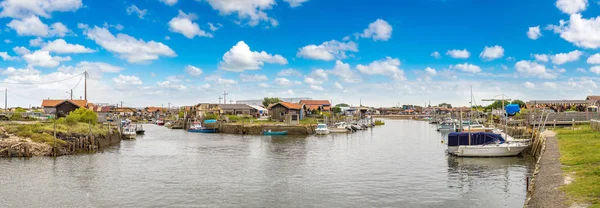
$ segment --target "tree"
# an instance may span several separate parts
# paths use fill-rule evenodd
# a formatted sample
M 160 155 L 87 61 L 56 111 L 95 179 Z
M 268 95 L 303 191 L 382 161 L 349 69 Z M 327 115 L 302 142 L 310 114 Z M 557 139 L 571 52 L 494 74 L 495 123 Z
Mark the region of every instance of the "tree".
M 334 106 L 339 107 L 349 107 L 351 106 L 345 103 L 340 103 Z
M 84 108 L 79 108 L 74 111 L 70 112 L 67 116 L 65 120 L 69 125 L 73 125 L 78 122 L 82 122 L 86 123 L 91 122 L 89 123 L 95 124 L 97 121 L 98 117 L 96 113 L 91 110 Z
M 281 102 L 281 100 L 279 98 L 275 97 L 270 97 L 272 98 L 266 97 L 265 97 L 262 103 L 264 107 L 267 107 L 272 104 Z
M 340 114 L 342 110 L 341 109 L 340 107 L 336 106 L 332 108 L 333 113 L 336 114 Z
M 445 103 L 441 103 L 437 106 L 440 107 L 447 106 L 447 108 L 452 108 L 452 105 L 444 102 Z
M 526 103 L 520 100 L 515 100 L 510 103 L 512 104 L 519 104 L 519 107 L 522 108 L 526 107 Z

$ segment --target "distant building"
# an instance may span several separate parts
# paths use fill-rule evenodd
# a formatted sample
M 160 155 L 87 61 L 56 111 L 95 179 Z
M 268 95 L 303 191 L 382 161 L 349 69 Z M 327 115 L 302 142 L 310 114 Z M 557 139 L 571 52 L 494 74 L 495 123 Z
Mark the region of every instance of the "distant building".
M 331 110 L 331 103 L 327 100 L 300 100 L 299 103 L 305 105 L 305 107 L 309 113 L 313 111 L 326 112 L 330 112 Z
M 251 115 L 255 116 L 257 112 L 257 110 L 245 104 L 218 104 L 218 106 L 220 110 L 220 114 L 223 115 Z
M 287 102 L 281 102 L 270 105 L 268 108 L 271 118 L 272 119 L 278 121 L 285 121 L 289 116 L 292 121 L 298 121 L 304 119 L 304 112 L 305 108 L 303 104 Z
M 267 106 L 263 106 L 262 102 L 263 102 L 264 99 L 257 99 L 253 100 L 237 100 L 236 103 L 237 104 L 256 105 L 265 107 L 269 107 Z M 280 100 L 284 102 L 297 103 L 301 101 L 302 100 L 312 100 L 312 98 L 306 97 L 301 97 L 297 98 L 279 98 Z
M 49 100 L 43 100 L 41 105 L 43 108 L 43 112 L 46 114 L 53 114 L 58 118 L 67 116 L 70 112 L 74 111 L 79 108 L 85 108 L 87 105 L 87 100 L 51 100 L 47 99 Z

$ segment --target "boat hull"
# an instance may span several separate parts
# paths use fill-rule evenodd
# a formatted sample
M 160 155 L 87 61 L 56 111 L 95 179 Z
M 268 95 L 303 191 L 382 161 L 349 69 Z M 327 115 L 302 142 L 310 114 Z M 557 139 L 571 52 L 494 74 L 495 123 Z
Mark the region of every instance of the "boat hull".
M 349 133 L 349 130 L 345 128 L 331 128 L 333 129 L 329 129 L 329 133 Z
M 479 145 L 465 145 L 453 147 L 448 147 L 448 152 L 451 154 L 462 157 L 497 157 L 514 156 L 518 155 L 527 148 L 527 145 L 517 144 L 508 144 L 503 144 Z
M 331 132 L 327 129 L 316 129 L 315 131 L 317 135 L 326 135 L 330 133 Z
M 135 139 L 136 138 L 136 134 L 123 134 L 123 137 L 127 139 Z
M 145 131 L 143 130 L 139 131 L 136 131 L 136 134 L 141 135 L 145 134 Z
M 188 132 L 197 133 L 216 133 L 216 129 L 189 129 Z
M 286 131 L 282 131 L 284 132 L 263 132 L 263 135 L 268 136 L 277 136 L 286 135 L 289 133 Z

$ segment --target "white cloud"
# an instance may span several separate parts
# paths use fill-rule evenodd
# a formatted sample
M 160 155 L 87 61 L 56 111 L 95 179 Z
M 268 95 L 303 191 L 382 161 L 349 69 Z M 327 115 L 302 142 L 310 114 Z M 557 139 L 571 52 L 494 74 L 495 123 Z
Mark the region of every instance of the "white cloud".
M 38 47 L 42 45 L 43 41 L 43 39 L 39 37 L 37 37 L 37 38 L 29 40 L 29 45 L 34 47 Z
M 391 25 L 386 21 L 381 19 L 378 19 L 374 22 L 369 24 L 368 28 L 363 31 L 364 32 L 360 34 L 360 37 L 367 38 L 371 38 L 376 41 L 378 40 L 385 41 L 389 40 L 391 37 L 393 29 Z
M 171 38 L 169 36 L 165 36 L 165 40 L 170 40 Z
M 117 73 L 125 69 L 124 68 L 112 65 L 107 63 L 101 62 L 94 62 L 82 61 L 73 66 L 60 66 L 57 71 L 65 73 L 74 74 L 78 74 L 82 73 L 87 70 L 90 78 L 98 78 L 102 77 L 103 73 Z
M 324 88 L 320 86 L 316 85 L 310 85 L 310 89 L 317 91 L 324 91 Z
M 535 84 L 532 83 L 527 81 L 527 82 L 524 83 L 523 86 L 528 89 L 533 89 L 535 88 Z
M 448 50 L 446 54 L 452 57 L 452 58 L 456 58 L 465 59 L 470 57 L 470 52 L 465 49 L 461 50 L 455 49 L 453 50 Z
M 179 0 L 159 0 L 162 2 L 166 4 L 167 5 L 171 6 L 175 5 L 178 1 Z
M 480 58 L 481 58 L 488 61 L 500 58 L 504 56 L 504 50 L 502 46 L 496 45 L 494 46 L 489 46 L 491 47 L 486 46 L 482 52 L 480 54 Z
M 5 39 L 4 42 L 7 44 L 9 44 L 13 42 L 9 39 Z
M 297 56 L 309 59 L 321 60 L 330 61 L 336 59 L 343 59 L 347 58 L 346 52 L 358 52 L 358 45 L 352 41 L 345 43 L 333 40 L 322 43 L 321 45 L 308 45 L 303 47 L 298 50 Z
M 206 23 L 209 25 L 209 29 L 212 31 L 216 31 L 220 29 L 223 25 L 219 23 L 215 24 L 208 22 L 210 23 Z
M 582 68 L 577 68 L 576 71 L 583 73 L 587 73 L 586 69 Z
M 559 9 L 564 13 L 569 14 L 574 14 L 579 13 L 586 10 L 586 9 L 588 5 L 588 0 L 557 0 L 555 6 Z
M 590 68 L 589 71 L 597 74 L 600 74 L 600 66 L 594 66 Z
M 109 24 L 106 22 L 104 22 L 103 27 L 108 28 L 110 28 L 111 27 L 116 29 L 120 31 L 120 30 L 124 29 L 124 26 L 120 24 L 115 25 Z
M 16 53 L 20 55 L 29 54 L 30 52 L 30 50 L 22 46 L 16 46 L 18 47 L 14 47 L 13 50 Z
M 24 18 L 32 15 L 41 16 L 46 18 L 50 18 L 50 12 L 60 12 L 75 11 L 82 7 L 83 5 L 81 0 L 6 0 L 0 3 L 0 7 L 2 8 L 2 12 L 0 12 L 0 17 Z
M 270 87 L 270 85 L 266 83 L 261 83 L 260 82 L 259 87 L 266 88 Z
M 361 80 L 357 73 L 351 69 L 350 65 L 339 60 L 337 60 L 335 65 L 333 69 L 327 72 L 339 77 L 343 82 L 350 83 L 356 83 L 361 81 Z
M 285 69 L 278 72 L 277 75 L 278 76 L 302 76 L 302 75 L 299 71 L 289 68 L 290 69 Z
M 549 60 L 549 56 L 545 54 L 533 54 L 534 58 L 538 61 L 543 62 L 548 62 Z
M 239 42 L 223 55 L 223 60 L 219 63 L 219 68 L 227 71 L 239 72 L 243 72 L 245 70 L 257 70 L 261 68 L 266 63 L 274 63 L 284 65 L 288 63 L 286 59 L 282 56 L 277 54 L 275 55 L 271 55 L 264 51 L 259 52 L 255 51 L 251 51 L 249 46 L 243 41 L 239 41 Z
M 85 29 L 84 33 L 89 39 L 93 40 L 98 44 L 107 50 L 113 53 L 118 54 L 121 59 L 125 59 L 130 63 L 142 63 L 158 59 L 160 56 L 175 57 L 176 54 L 170 47 L 159 42 L 151 41 L 147 42 L 141 39 L 137 39 L 128 35 L 119 33 L 115 36 L 106 28 L 102 28 L 95 26 L 93 28 Z
M 51 26 L 50 35 L 53 36 L 63 37 L 67 35 L 67 33 L 68 33 L 72 32 L 63 24 L 59 22 L 55 23 L 54 22 Z
M 211 85 L 207 83 L 204 84 L 199 87 L 201 90 L 207 90 L 211 88 Z
M 404 76 L 404 71 L 399 68 L 400 64 L 400 60 L 396 58 L 386 57 L 386 59 L 373 61 L 373 62 L 366 66 L 360 64 L 356 66 L 357 70 L 363 74 L 374 75 L 381 75 L 392 76 L 393 79 L 398 80 L 407 80 Z
M 143 9 L 143 10 L 139 8 L 135 5 L 132 5 L 128 7 L 127 6 L 126 10 L 128 14 L 128 15 L 135 14 L 137 15 L 139 19 L 144 19 L 144 17 L 147 13 L 148 12 L 147 9 Z
M 583 54 L 584 53 L 578 50 L 575 50 L 568 53 L 562 53 L 556 54 L 550 57 L 552 61 L 552 63 L 559 65 L 570 62 L 577 61 Z
M 588 64 L 600 64 L 600 53 L 597 53 L 593 55 L 588 58 L 587 61 Z
M 334 87 L 337 89 L 341 89 L 339 90 L 343 89 L 343 87 L 339 82 L 335 82 L 334 85 Z
M 290 7 L 297 7 L 302 5 L 302 3 L 304 3 L 310 0 L 282 0 L 290 4 Z
M 451 69 L 457 69 L 466 72 L 474 73 L 478 73 L 482 71 L 480 67 L 479 66 L 467 63 L 462 63 L 464 64 L 457 64 L 453 66 L 450 66 Z
M 120 74 L 118 75 L 120 76 L 113 78 L 113 81 L 119 86 L 126 86 L 137 85 L 141 85 L 143 84 L 142 80 L 138 77 L 134 76 L 127 76 Z
M 258 74 L 251 74 L 253 75 L 245 74 L 240 74 L 240 80 L 243 82 L 257 82 L 269 80 L 268 79 L 266 75 Z
M 516 70 L 522 75 L 526 76 L 527 77 L 537 77 L 545 79 L 554 79 L 558 76 L 555 74 L 550 72 L 544 65 L 538 64 L 539 63 L 523 60 L 518 62 L 515 65 Z
M 218 84 L 227 85 L 233 85 L 238 83 L 238 82 L 232 79 L 225 79 L 219 77 L 219 79 L 218 77 L 216 81 Z
M 430 76 L 436 76 L 437 74 L 437 73 L 436 69 L 429 67 L 428 67 L 423 70 Z
M 560 20 L 560 26 L 550 25 L 549 24 L 548 29 L 552 29 L 555 33 L 559 33 L 561 38 L 565 40 L 574 44 L 579 47 L 591 49 L 596 49 L 600 47 L 600 36 L 595 35 L 600 33 L 600 16 L 594 18 L 586 19 L 582 18 L 581 14 L 572 14 L 569 21 Z
M 27 62 L 29 65 L 34 66 L 38 66 L 45 67 L 49 68 L 56 67 L 63 61 L 70 61 L 71 57 L 69 56 L 65 57 L 55 56 L 51 56 L 49 52 L 47 51 L 39 50 L 32 53 L 23 55 L 23 57 Z
M 187 14 L 180 10 L 178 16 L 171 19 L 169 23 L 170 30 L 174 32 L 183 34 L 186 37 L 190 39 L 194 38 L 195 36 L 204 37 L 213 37 L 212 34 L 208 33 L 200 28 L 198 24 L 193 21 L 198 18 L 195 13 L 191 13 Z
M 186 67 L 185 65 L 185 71 L 191 76 L 197 77 L 201 75 L 203 73 L 202 69 L 196 67 L 191 65 L 187 65 Z
M 26 18 L 20 19 L 14 19 L 7 24 L 8 27 L 16 31 L 19 36 L 30 36 L 47 37 L 56 36 L 63 37 L 71 31 L 63 24 L 59 22 L 54 23 L 50 26 L 45 24 L 36 16 L 31 16 Z
M 229 15 L 237 13 L 237 17 L 241 20 L 248 20 L 248 25 L 252 26 L 256 26 L 261 22 L 267 22 L 274 26 L 278 25 L 278 21 L 268 16 L 264 11 L 272 8 L 276 4 L 275 0 L 242 0 L 244 1 L 236 0 L 206 0 L 210 5 L 213 9 L 218 10 L 221 15 Z
M 305 83 L 313 85 L 322 84 L 323 82 L 322 80 L 316 79 L 312 77 L 306 76 L 304 80 Z
M 170 81 L 166 80 L 168 81 L 158 82 L 157 83 L 161 88 L 174 91 L 182 91 L 187 89 L 187 86 L 183 85 L 178 82 Z
M 292 82 L 292 81 L 286 78 L 276 78 L 274 82 L 278 85 L 285 86 L 290 86 L 298 84 L 301 84 L 297 82 Z
M 326 70 L 320 69 L 316 69 L 314 70 L 313 70 L 311 74 L 308 76 L 312 76 L 310 77 L 326 80 L 328 80 L 328 76 L 326 72 L 324 71 Z
M 533 40 L 537 40 L 538 38 L 542 36 L 540 28 L 540 26 L 537 26 L 533 27 L 529 27 L 527 34 L 528 38 Z
M 58 53 L 92 53 L 96 51 L 91 49 L 85 47 L 85 46 L 77 44 L 70 44 L 65 41 L 66 40 L 60 39 L 56 39 L 55 41 L 49 42 L 43 46 L 41 50 Z
M 16 57 L 8 55 L 8 53 L 6 52 L 0 52 L 0 57 L 3 59 L 1 60 L 7 61 L 11 61 L 16 60 L 19 58 L 17 57 Z
M 434 51 L 434 52 L 430 54 L 431 56 L 437 59 L 439 59 L 441 55 L 440 54 L 438 51 Z
M 555 82 L 544 82 L 543 85 L 545 88 L 552 89 L 557 89 L 557 83 Z

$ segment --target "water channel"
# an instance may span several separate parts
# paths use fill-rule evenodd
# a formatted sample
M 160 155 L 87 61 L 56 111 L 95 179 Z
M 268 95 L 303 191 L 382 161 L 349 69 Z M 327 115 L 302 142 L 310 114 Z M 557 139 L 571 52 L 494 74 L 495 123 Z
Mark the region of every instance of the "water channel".
M 0 159 L 0 207 L 7 207 L 522 207 L 526 196 L 526 177 L 531 175 L 534 163 L 531 158 L 524 156 L 505 158 L 457 158 L 445 154 L 446 146 L 441 141 L 445 137 L 426 122 L 406 120 L 387 120 L 385 125 L 352 134 L 334 134 L 323 136 L 296 137 L 288 136 L 278 137 L 188 133 L 181 130 L 173 130 L 153 125 L 145 125 L 146 134 L 94 154 L 85 154 L 66 156 L 56 158 L 40 157 L 25 159 Z

